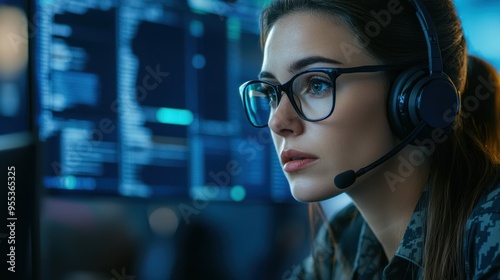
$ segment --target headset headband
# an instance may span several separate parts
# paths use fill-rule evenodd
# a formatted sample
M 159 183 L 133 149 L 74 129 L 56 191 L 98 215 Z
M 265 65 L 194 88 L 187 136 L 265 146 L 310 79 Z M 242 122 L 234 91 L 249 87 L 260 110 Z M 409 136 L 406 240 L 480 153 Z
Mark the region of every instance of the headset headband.
M 442 74 L 443 68 L 441 54 L 439 45 L 438 38 L 434 25 L 429 13 L 421 0 L 407 0 L 416 8 L 416 14 L 422 27 L 425 37 L 428 51 L 429 67 L 430 76 L 434 73 Z

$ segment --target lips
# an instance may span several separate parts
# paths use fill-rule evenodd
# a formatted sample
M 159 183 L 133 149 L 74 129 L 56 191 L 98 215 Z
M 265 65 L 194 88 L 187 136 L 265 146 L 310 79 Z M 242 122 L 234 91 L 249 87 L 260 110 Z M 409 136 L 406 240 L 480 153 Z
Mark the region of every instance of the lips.
M 281 162 L 283 166 L 283 171 L 290 173 L 305 169 L 318 160 L 318 157 L 293 149 L 286 149 L 281 154 Z

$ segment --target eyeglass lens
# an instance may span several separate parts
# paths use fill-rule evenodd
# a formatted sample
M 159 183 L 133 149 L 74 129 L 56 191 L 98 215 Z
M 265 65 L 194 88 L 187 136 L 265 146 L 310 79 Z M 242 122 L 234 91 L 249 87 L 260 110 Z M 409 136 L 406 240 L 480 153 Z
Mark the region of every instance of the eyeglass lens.
M 297 76 L 287 84 L 284 84 L 289 87 L 282 90 L 292 91 L 287 96 L 293 96 L 293 101 L 295 109 L 299 115 L 308 120 L 313 121 L 319 120 L 325 118 L 331 113 L 334 103 L 334 84 L 327 73 L 321 72 L 306 72 Z M 266 125 L 272 115 L 276 110 L 282 98 L 281 93 L 277 93 L 278 87 L 266 82 L 258 81 L 248 83 L 244 90 L 244 97 L 245 103 L 250 120 L 253 124 L 259 126 Z

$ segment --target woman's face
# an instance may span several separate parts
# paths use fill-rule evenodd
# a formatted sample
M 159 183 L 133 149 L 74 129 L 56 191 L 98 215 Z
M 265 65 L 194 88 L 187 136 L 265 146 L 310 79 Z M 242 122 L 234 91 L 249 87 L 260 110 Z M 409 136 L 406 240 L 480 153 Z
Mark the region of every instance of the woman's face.
M 343 74 L 337 80 L 334 112 L 326 119 L 318 122 L 309 122 L 302 120 L 294 110 L 287 96 L 283 94 L 279 105 L 269 122 L 275 147 L 286 177 L 289 182 L 293 196 L 300 201 L 317 201 L 329 198 L 342 192 L 334 186 L 334 176 L 348 170 L 356 170 L 369 164 L 391 149 L 395 145 L 396 139 L 391 132 L 386 115 L 386 102 L 388 89 L 384 72 Z M 270 31 L 266 41 L 261 75 L 263 79 L 278 84 L 285 84 L 294 74 L 307 69 L 321 67 L 337 67 L 341 68 L 381 64 L 367 53 L 353 38 L 352 32 L 338 22 L 314 13 L 299 12 L 287 15 L 275 23 Z M 348 190 L 358 187 L 370 177 L 382 175 L 380 169 L 375 169 L 357 180 Z

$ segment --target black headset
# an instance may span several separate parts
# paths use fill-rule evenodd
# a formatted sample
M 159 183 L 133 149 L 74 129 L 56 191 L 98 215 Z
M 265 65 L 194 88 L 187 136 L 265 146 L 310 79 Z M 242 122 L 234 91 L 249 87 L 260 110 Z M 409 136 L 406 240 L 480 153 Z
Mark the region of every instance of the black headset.
M 440 129 L 449 130 L 454 122 L 459 110 L 459 96 L 455 86 L 449 77 L 443 71 L 443 65 L 436 31 L 432 20 L 427 10 L 421 0 L 409 0 L 415 10 L 425 36 L 428 52 L 428 65 L 418 65 L 405 70 L 395 78 L 388 100 L 388 111 L 389 121 L 394 132 L 402 140 L 413 131 L 423 122 L 426 127 L 423 132 L 417 138 L 428 137 L 428 133 L 435 129 Z
M 407 145 L 411 143 L 418 145 L 416 139 L 423 139 L 431 137 L 434 130 L 439 128 L 448 133 L 458 115 L 459 105 L 459 98 L 458 93 L 451 79 L 444 73 L 437 35 L 432 21 L 421 0 L 408 0 L 415 8 L 417 16 L 424 32 L 428 50 L 429 65 L 417 65 L 404 70 L 394 81 L 388 100 L 388 116 L 393 132 L 402 140 L 395 147 L 378 159 L 356 171 L 350 170 L 337 174 L 334 179 L 335 186 L 340 189 L 344 189 L 352 185 L 357 178 L 385 162 L 401 150 Z

